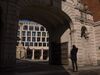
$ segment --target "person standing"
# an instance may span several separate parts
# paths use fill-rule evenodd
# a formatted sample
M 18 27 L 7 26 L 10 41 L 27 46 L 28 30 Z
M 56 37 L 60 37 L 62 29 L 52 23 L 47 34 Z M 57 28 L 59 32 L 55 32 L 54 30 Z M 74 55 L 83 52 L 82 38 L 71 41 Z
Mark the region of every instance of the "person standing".
M 72 64 L 73 72 L 78 71 L 77 60 L 77 56 L 78 48 L 74 45 L 73 44 L 71 51 L 71 58 Z

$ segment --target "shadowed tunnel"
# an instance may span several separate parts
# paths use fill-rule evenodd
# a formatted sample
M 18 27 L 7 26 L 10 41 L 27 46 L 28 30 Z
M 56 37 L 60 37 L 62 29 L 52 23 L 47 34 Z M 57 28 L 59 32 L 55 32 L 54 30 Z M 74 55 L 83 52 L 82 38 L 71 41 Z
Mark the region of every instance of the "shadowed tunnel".
M 46 28 L 49 33 L 49 39 L 50 37 L 49 44 L 49 49 L 50 47 L 49 51 L 51 52 L 49 52 L 50 62 L 48 63 L 57 64 L 61 64 L 61 51 L 60 40 L 61 36 L 65 31 L 66 30 L 71 27 L 70 26 L 71 21 L 68 15 L 67 15 L 62 11 L 59 9 L 54 8 L 50 7 L 38 6 L 34 5 L 36 6 L 28 7 L 24 8 L 20 10 L 19 20 L 20 19 L 29 19 L 31 20 L 39 23 L 46 27 Z
M 0 51 L 2 54 L 1 53 L 0 58 L 1 62 L 0 67 L 4 68 L 7 67 L 9 68 L 10 67 L 14 68 L 16 65 L 16 55 L 15 57 L 16 49 L 16 41 L 18 22 L 19 19 L 28 19 L 39 23 L 46 27 L 46 28 L 49 33 L 49 61 L 50 59 L 49 63 L 52 64 L 61 64 L 61 49 L 60 40 L 61 36 L 65 31 L 66 29 L 70 28 L 71 20 L 68 15 L 64 13 L 61 9 L 61 0 L 55 1 L 57 0 L 28 0 L 30 1 L 26 0 L 16 0 L 10 1 L 12 0 L 4 1 L 6 0 L 2 1 L 2 0 L 0 2 L 3 13 L 3 14 L 0 13 L 1 16 L 2 14 L 1 18 L 5 18 L 3 19 L 3 23 L 0 22 L 4 27 L 3 31 L 2 29 L 1 32 L 1 40 L 6 40 L 4 41 L 0 41 L 1 45 L 0 44 L 1 51 Z M 4 6 L 5 3 L 5 8 L 3 8 Z M 4 34 L 6 35 L 3 35 Z

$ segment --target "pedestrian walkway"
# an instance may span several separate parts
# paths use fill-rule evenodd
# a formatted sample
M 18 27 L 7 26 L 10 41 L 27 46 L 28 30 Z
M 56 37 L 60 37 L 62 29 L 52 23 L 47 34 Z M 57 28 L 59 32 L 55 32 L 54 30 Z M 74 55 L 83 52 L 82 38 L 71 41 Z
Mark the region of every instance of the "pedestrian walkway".
M 49 65 L 48 63 L 44 62 L 33 62 L 23 61 L 19 61 L 21 62 L 17 62 L 16 73 L 16 75 L 69 75 L 69 73 L 65 70 L 63 66 L 59 65 Z
M 13 71 L 8 72 L 4 72 L 0 73 L 0 75 L 100 75 L 100 66 L 91 66 L 79 67 L 79 71 L 77 72 L 73 72 L 71 68 L 70 68 L 66 65 L 49 65 L 48 62 L 35 62 L 24 60 L 20 60 L 22 61 L 18 60 L 16 65 L 16 69 Z
M 69 75 L 100 75 L 100 66 L 89 66 L 79 67 L 79 68 L 78 72 L 73 72 L 72 69 L 67 66 L 63 65 L 65 66 L 63 66 L 66 70 L 67 71 L 71 74 Z
M 46 62 L 35 62 L 24 60 L 20 60 L 22 61 L 18 60 L 16 66 L 15 72 L 4 72 L 0 73 L 0 75 L 70 75 L 64 68 L 62 65 L 50 65 Z

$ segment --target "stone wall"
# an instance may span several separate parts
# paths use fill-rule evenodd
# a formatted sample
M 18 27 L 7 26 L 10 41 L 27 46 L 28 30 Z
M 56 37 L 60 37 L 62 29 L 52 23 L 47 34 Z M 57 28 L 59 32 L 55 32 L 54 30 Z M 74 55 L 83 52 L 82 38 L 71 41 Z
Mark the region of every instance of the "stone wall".
M 0 11 L 1 9 L 2 13 L 0 13 L 1 18 L 0 23 L 0 29 L 1 27 L 0 32 L 1 34 L 0 45 L 1 43 L 0 48 L 0 67 L 8 67 L 15 66 L 16 62 L 16 43 L 17 37 L 16 39 L 17 34 L 16 36 L 17 32 L 17 27 L 18 23 L 17 23 L 19 15 L 19 9 L 20 11 L 21 7 L 30 6 L 36 3 L 36 4 L 40 5 L 38 4 L 43 5 L 50 6 L 58 8 L 62 7 L 61 6 L 61 1 L 59 0 L 0 0 Z M 1 22 L 2 19 L 2 24 Z
M 78 63 L 80 66 L 87 65 L 97 65 L 97 57 L 95 45 L 95 39 L 94 34 L 95 36 L 94 32 L 93 21 L 93 16 L 90 14 L 86 14 L 87 18 L 84 22 L 82 22 L 80 21 L 85 18 L 81 18 L 82 15 L 81 14 L 82 12 L 78 9 L 81 8 L 81 7 L 76 8 L 78 2 L 76 0 L 74 1 L 73 2 L 68 0 L 69 1 L 63 2 L 62 3 L 62 10 L 71 18 L 72 22 L 70 25 L 71 29 L 71 32 L 70 30 L 72 39 L 71 41 L 69 39 L 69 42 L 73 42 L 72 43 L 73 44 L 75 44 L 78 48 L 79 49 L 78 54 Z M 87 28 L 89 36 L 88 34 L 88 37 L 90 38 L 86 39 L 81 37 L 81 30 L 82 26 L 85 26 Z M 63 33 L 67 35 L 63 35 L 61 38 L 61 39 L 65 39 L 62 41 L 64 42 L 64 40 L 66 41 L 68 41 L 68 39 L 67 37 L 71 36 L 68 34 L 68 32 Z M 69 51 L 70 53 L 71 45 L 71 44 L 70 45 Z
M 16 48 L 16 37 L 17 23 L 17 15 L 16 10 L 17 12 L 16 8 L 17 9 L 16 7 L 17 1 L 15 0 L 4 1 L 6 0 L 2 1 L 1 0 L 0 5 L 2 9 L 2 31 L 0 32 L 1 34 L 1 38 L 0 45 L 1 43 L 0 48 L 0 54 L 1 52 L 0 57 L 0 67 L 6 67 L 4 66 L 8 67 L 11 66 L 9 67 L 14 66 L 15 66 L 16 60 L 15 56 L 16 54 L 15 50 Z
M 80 21 L 80 18 L 81 14 L 79 10 L 77 9 L 76 8 L 77 2 L 78 4 L 77 0 L 72 1 L 68 0 L 69 1 L 62 1 L 62 10 L 71 18 L 72 22 L 70 25 L 71 28 L 72 44 L 74 44 L 79 48 L 78 57 L 78 64 L 81 65 L 91 65 L 96 64 L 97 59 L 100 60 L 99 56 L 100 54 L 98 53 L 100 53 L 99 49 L 100 39 L 100 28 L 99 24 L 96 24 L 93 28 L 93 18 L 90 14 L 86 14 L 88 15 L 88 19 L 89 19 L 87 24 L 82 24 Z M 17 22 L 19 14 L 19 8 L 22 7 L 29 5 L 29 6 L 33 4 L 31 3 L 36 3 L 40 4 L 39 3 L 43 5 L 43 3 L 47 4 L 49 7 L 49 4 L 52 6 L 59 8 L 60 8 L 61 2 L 60 4 L 60 0 L 59 1 L 57 0 L 50 0 L 51 2 L 49 3 L 48 0 L 24 0 L 26 1 L 20 0 L 19 5 L 17 1 L 18 0 L 0 0 L 0 5 L 2 12 L 2 23 L 0 23 L 1 24 L 2 24 L 1 36 L 0 43 L 1 44 L 0 49 L 0 67 L 15 66 L 16 56 L 15 57 L 16 51 L 15 52 L 16 48 L 16 40 L 17 26 Z M 89 39 L 88 41 L 85 39 L 83 39 L 79 36 L 81 36 L 81 27 L 84 25 L 85 25 L 88 30 L 90 34 L 89 35 Z M 63 40 L 66 40 L 67 39 L 68 42 L 68 38 L 64 37 L 65 35 L 62 37 L 67 38 Z M 89 53 L 90 54 L 88 58 L 88 54 L 85 53 Z M 55 40 L 58 38 L 52 38 Z M 89 62 L 91 64 L 86 64 Z M 96 55 L 96 51 L 97 49 L 97 53 Z M 70 45 L 69 48 L 70 50 Z M 98 54 L 98 59 L 97 57 Z M 91 61 L 88 60 L 90 59 Z M 69 34 L 68 36 L 70 36 Z M 21 3 L 23 4 L 20 4 Z M 86 43 L 88 44 L 85 44 Z M 89 58 L 90 57 L 92 58 Z
M 35 5 L 42 6 L 40 5 L 44 6 L 49 7 L 54 7 L 60 9 L 61 9 L 61 0 L 19 0 L 18 3 L 19 7 L 25 7 L 23 8 L 27 7 L 26 8 L 29 6 Z
M 95 38 L 95 43 L 97 54 L 97 59 L 99 66 L 100 64 L 100 21 L 96 22 L 95 22 L 94 26 Z

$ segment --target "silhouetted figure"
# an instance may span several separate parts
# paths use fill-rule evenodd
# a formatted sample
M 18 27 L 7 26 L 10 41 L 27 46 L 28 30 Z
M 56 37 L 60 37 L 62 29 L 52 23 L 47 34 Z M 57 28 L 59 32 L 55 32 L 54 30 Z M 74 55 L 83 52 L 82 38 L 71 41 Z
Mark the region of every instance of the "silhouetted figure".
M 73 47 L 71 50 L 71 58 L 73 70 L 74 72 L 77 71 L 78 71 L 77 60 L 77 55 L 78 49 L 74 44 Z
M 27 58 L 31 59 L 32 57 L 32 51 L 29 47 L 28 45 L 27 50 Z

